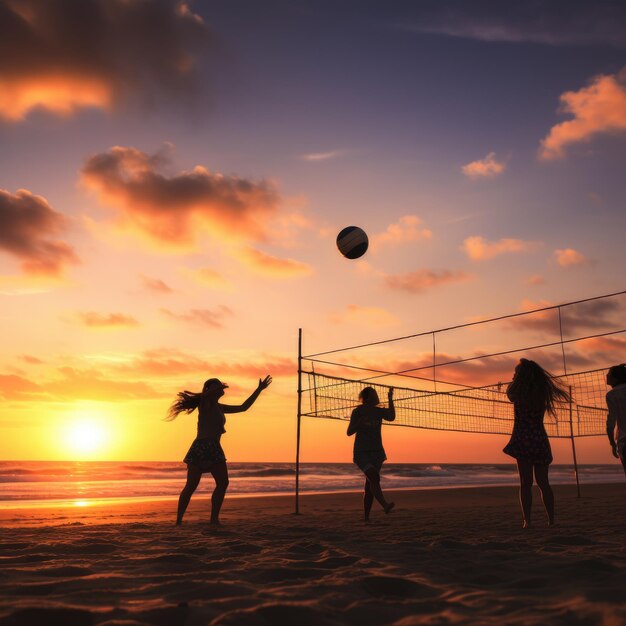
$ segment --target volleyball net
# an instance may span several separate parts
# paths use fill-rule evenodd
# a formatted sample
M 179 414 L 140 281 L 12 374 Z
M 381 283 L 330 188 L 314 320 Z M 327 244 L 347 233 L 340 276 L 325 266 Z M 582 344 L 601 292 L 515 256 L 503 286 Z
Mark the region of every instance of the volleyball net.
M 388 425 L 435 430 L 490 434 L 510 434 L 513 426 L 513 406 L 506 396 L 507 383 L 448 391 L 433 391 L 425 389 L 394 386 L 395 422 L 384 422 Z M 549 437 L 566 438 L 601 435 L 606 433 L 606 407 L 604 399 L 606 391 L 606 368 L 555 377 L 566 389 L 571 390 L 572 401 L 556 403 L 556 415 L 546 415 L 545 426 Z M 371 386 L 376 390 L 383 406 L 387 406 L 387 395 L 392 386 L 365 380 L 353 380 L 307 371 L 306 375 L 308 380 L 306 411 L 303 416 L 332 419 L 349 420 L 352 410 L 358 406 L 358 394 L 366 386 Z

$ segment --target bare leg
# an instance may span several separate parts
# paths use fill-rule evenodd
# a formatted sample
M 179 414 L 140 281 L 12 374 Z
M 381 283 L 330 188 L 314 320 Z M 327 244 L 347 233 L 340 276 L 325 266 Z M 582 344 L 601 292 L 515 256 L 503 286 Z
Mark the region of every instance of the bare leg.
M 200 481 L 203 472 L 197 467 L 191 464 L 188 464 L 187 481 L 179 497 L 178 510 L 177 514 L 176 525 L 180 525 L 192 495 L 197 487 Z
M 626 446 L 624 446 L 621 451 L 620 459 L 622 463 L 625 475 L 626 477 Z
M 369 483 L 370 490 L 373 496 L 381 505 L 387 514 L 394 506 L 394 503 L 388 503 L 385 499 L 380 486 L 380 473 L 373 467 L 367 470 L 365 474 Z
M 554 497 L 552 489 L 549 483 L 548 475 L 549 465 L 541 464 L 534 464 L 534 470 L 535 478 L 541 492 L 543 503 L 548 517 L 548 521 L 550 526 L 554 525 Z
M 519 495 L 523 516 L 523 528 L 529 528 L 531 523 L 532 495 L 533 473 L 533 464 L 526 461 L 517 460 L 517 463 L 520 481 L 520 488 Z
M 216 485 L 211 498 L 212 503 L 211 518 L 211 524 L 215 525 L 219 525 L 219 515 L 226 491 L 229 484 L 228 471 L 226 462 L 220 462 L 211 466 L 210 471 L 214 478 Z
M 370 488 L 369 480 L 366 480 L 364 487 L 364 495 L 363 499 L 364 509 L 364 519 L 366 522 L 369 521 L 369 517 L 374 498 Z

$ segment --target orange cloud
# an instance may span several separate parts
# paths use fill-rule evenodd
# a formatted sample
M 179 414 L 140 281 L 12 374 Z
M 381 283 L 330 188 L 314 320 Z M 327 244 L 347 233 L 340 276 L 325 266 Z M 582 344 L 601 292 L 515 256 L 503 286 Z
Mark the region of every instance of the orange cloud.
M 543 276 L 539 275 L 531 275 L 524 280 L 525 285 L 535 286 L 545 284 L 545 279 Z
M 274 278 L 290 278 L 309 275 L 314 271 L 309 265 L 299 261 L 288 258 L 280 258 L 250 247 L 247 247 L 240 251 L 238 255 L 239 259 L 250 268 L 256 272 Z
M 161 2 L 127 2 L 123 0 L 83 0 L 79 3 L 69 0 L 0 0 L 0 116 L 11 121 L 19 121 L 37 108 L 65 117 L 86 106 L 109 109 L 115 104 L 133 97 L 152 101 L 158 95 L 190 95 L 200 83 L 195 63 L 209 39 L 209 31 L 199 16 L 192 13 L 186 4 L 172 0 Z
M 579 265 L 583 265 L 589 263 L 589 259 L 581 253 L 571 248 L 567 248 L 565 249 L 558 249 L 554 251 L 554 257 L 559 266 L 564 267 L 569 267 Z
M 502 254 L 523 252 L 531 250 L 537 246 L 537 242 L 526 241 L 518 239 L 504 238 L 494 242 L 490 242 L 481 236 L 473 236 L 465 239 L 462 248 L 470 260 L 477 261 L 489 260 Z
M 400 218 L 398 223 L 390 224 L 384 232 L 371 237 L 371 247 L 375 249 L 387 244 L 396 245 L 404 243 L 417 241 L 423 239 L 430 239 L 432 236 L 432 231 L 426 228 L 420 227 L 422 220 L 418 217 L 414 215 L 408 215 Z
M 129 328 L 138 326 L 139 322 L 131 316 L 120 313 L 112 313 L 105 315 L 95 312 L 85 312 L 77 314 L 82 324 L 88 327 L 93 328 L 109 329 L 110 328 Z
M 233 311 L 228 307 L 224 305 L 218 305 L 214 310 L 206 309 L 193 309 L 185 313 L 175 313 L 167 309 L 159 309 L 162 313 L 171 319 L 199 324 L 219 329 L 224 328 L 223 319 L 234 315 Z
M 498 162 L 495 157 L 495 152 L 491 152 L 482 159 L 474 161 L 462 166 L 462 171 L 467 177 L 472 179 L 487 178 L 492 178 L 504 172 L 506 165 L 502 162 Z
M 43 391 L 40 385 L 31 381 L 25 377 L 12 374 L 10 375 L 4 375 L 0 374 L 0 397 L 5 400 L 26 400 L 35 399 L 42 396 Z
M 115 371 L 123 372 L 143 377 L 178 377 L 182 375 L 192 374 L 197 375 L 201 380 L 204 372 L 207 378 L 211 375 L 220 376 L 229 375 L 245 377 L 259 377 L 269 373 L 274 377 L 285 376 L 293 376 L 297 370 L 297 365 L 295 359 L 274 355 L 261 356 L 255 359 L 245 358 L 235 358 L 230 361 L 200 358 L 192 354 L 186 353 L 176 349 L 169 349 L 163 348 L 144 352 L 139 356 L 135 356 L 129 363 L 113 367 Z
M 0 375 L 0 397 L 6 400 L 21 401 L 44 400 L 51 400 L 72 401 L 80 399 L 99 400 L 107 402 L 162 397 L 168 394 L 160 392 L 143 382 L 137 382 L 108 378 L 99 371 L 95 369 L 82 370 L 64 366 L 57 371 L 61 375 L 51 380 L 40 380 L 36 383 L 26 378 L 13 375 Z
M 64 216 L 53 209 L 44 198 L 22 189 L 13 194 L 0 188 L 0 251 L 17 258 L 20 262 L 22 271 L 26 274 L 53 277 L 60 277 L 68 265 L 78 263 L 78 257 L 70 245 L 56 238 L 66 229 L 68 221 Z
M 217 289 L 230 289 L 232 284 L 220 273 L 210 268 L 199 268 L 194 270 L 188 269 L 182 270 L 186 276 L 198 284 Z
M 349 304 L 344 311 L 332 313 L 329 317 L 331 323 L 338 324 L 349 324 L 369 326 L 390 326 L 395 324 L 399 321 L 395 316 L 385 309 L 381 307 L 372 307 Z
M 151 278 L 142 274 L 139 275 L 141 279 L 147 289 L 156 293 L 169 294 L 173 293 L 173 289 L 167 285 L 163 280 Z
M 577 143 L 590 141 L 597 134 L 621 132 L 626 131 L 626 86 L 623 78 L 618 75 L 601 75 L 594 78 L 588 86 L 576 91 L 565 92 L 560 97 L 562 112 L 571 114 L 574 119 L 562 122 L 552 127 L 546 137 L 542 140 L 539 155 L 542 159 L 549 160 L 563 157 L 567 146 Z
M 119 223 L 124 227 L 141 234 L 163 247 L 172 246 L 182 250 L 188 250 L 194 247 L 200 231 L 230 240 L 265 240 L 267 232 L 267 219 L 277 212 L 280 198 L 273 184 L 267 181 L 256 182 L 235 176 L 226 176 L 212 172 L 201 166 L 169 177 L 158 170 L 168 161 L 164 153 L 149 155 L 134 148 L 116 146 L 105 152 L 91 157 L 82 169 L 81 178 L 85 186 L 97 193 L 102 203 L 116 210 Z
M 444 284 L 460 282 L 464 282 L 473 278 L 471 275 L 461 271 L 451 271 L 445 270 L 437 272 L 437 271 L 423 269 L 417 271 L 393 275 L 387 275 L 384 280 L 385 284 L 389 287 L 396 290 L 406 291 L 412 293 L 420 293 L 424 291 Z

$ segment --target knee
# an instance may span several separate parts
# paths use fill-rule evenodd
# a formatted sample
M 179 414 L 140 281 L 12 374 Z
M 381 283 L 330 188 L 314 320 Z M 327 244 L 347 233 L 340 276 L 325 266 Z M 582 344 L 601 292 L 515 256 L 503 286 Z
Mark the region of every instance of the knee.
M 216 487 L 225 491 L 226 491 L 229 485 L 229 480 L 230 479 L 226 478 L 217 482 Z
M 196 489 L 198 484 L 196 483 L 187 483 L 184 488 L 183 492 L 189 495 L 193 494 Z
M 531 489 L 533 484 L 533 478 L 531 477 L 524 477 L 520 478 L 520 485 L 522 489 Z
M 537 479 L 537 484 L 539 488 L 542 492 L 551 488 L 548 480 L 546 479 Z
M 376 472 L 372 472 L 371 474 L 367 474 L 368 482 L 369 484 L 376 485 L 380 483 L 380 475 Z

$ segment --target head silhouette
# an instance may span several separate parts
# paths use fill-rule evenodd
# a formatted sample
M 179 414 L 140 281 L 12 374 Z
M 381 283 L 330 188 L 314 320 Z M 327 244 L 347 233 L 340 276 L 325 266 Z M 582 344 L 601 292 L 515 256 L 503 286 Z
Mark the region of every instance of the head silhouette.
M 373 387 L 368 386 L 368 387 L 363 388 L 359 394 L 359 399 L 363 405 L 377 406 L 380 402 L 378 395 L 376 391 Z
M 611 367 L 608 371 L 606 380 L 608 385 L 612 387 L 623 384 L 626 384 L 626 364 L 619 364 Z

